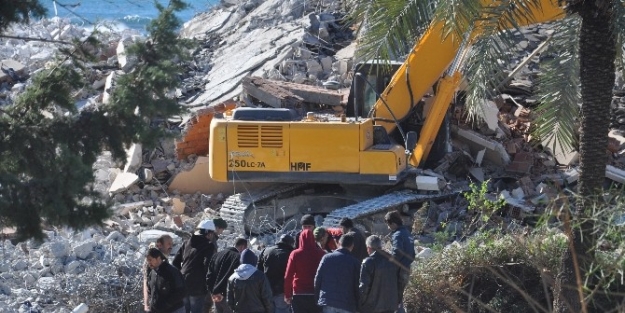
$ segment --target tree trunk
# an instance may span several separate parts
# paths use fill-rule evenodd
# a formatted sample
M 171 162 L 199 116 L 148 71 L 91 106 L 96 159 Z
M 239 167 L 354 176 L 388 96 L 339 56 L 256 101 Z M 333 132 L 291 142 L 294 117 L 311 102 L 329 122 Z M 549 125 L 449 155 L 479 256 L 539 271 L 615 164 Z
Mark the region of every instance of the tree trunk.
M 593 260 L 595 241 L 592 231 L 594 227 L 593 215 L 591 202 L 598 198 L 605 177 L 606 151 L 608 140 L 610 106 L 615 78 L 615 70 L 616 44 L 614 35 L 611 30 L 610 1 L 606 0 L 586 1 L 571 6 L 572 10 L 581 16 L 581 31 L 579 42 L 581 91 L 582 95 L 581 124 L 579 147 L 580 159 L 580 175 L 578 183 L 580 199 L 576 202 L 576 209 L 571 221 L 568 235 L 572 243 L 563 257 L 562 269 L 557 278 L 555 290 L 554 308 L 555 312 L 584 312 L 582 288 L 579 284 L 585 280 L 586 271 Z

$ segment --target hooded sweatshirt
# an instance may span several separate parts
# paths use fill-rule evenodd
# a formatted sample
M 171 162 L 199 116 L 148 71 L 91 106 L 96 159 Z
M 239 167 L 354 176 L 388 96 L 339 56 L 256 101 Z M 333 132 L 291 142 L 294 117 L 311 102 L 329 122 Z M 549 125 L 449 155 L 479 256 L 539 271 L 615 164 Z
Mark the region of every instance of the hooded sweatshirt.
M 269 282 L 264 273 L 256 269 L 256 267 L 250 264 L 241 264 L 236 268 L 234 272 L 230 277 L 228 281 L 227 302 L 233 311 L 239 313 L 272 313 L 274 309 L 272 299 L 272 291 Z
M 314 295 L 314 280 L 317 269 L 320 262 L 325 253 L 315 242 L 312 230 L 304 229 L 299 237 L 299 248 L 293 251 L 290 255 L 287 264 L 284 286 L 284 293 L 285 297 L 290 298 L 294 295 Z

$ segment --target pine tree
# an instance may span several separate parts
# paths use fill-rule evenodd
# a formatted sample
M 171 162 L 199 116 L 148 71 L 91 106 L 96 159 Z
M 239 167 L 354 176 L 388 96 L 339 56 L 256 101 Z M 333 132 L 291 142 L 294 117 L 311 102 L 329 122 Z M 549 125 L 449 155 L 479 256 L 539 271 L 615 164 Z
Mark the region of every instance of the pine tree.
M 31 238 L 43 239 L 42 225 L 71 227 L 77 229 L 100 224 L 109 216 L 108 203 L 93 189 L 94 175 L 93 165 L 101 151 L 110 150 L 115 161 L 126 160 L 125 149 L 133 143 L 140 143 L 148 147 L 167 134 L 162 128 L 151 126 L 152 122 L 181 113 L 182 109 L 169 94 L 179 83 L 180 63 L 187 59 L 190 42 L 176 38 L 180 23 L 174 13 L 185 8 L 186 4 L 180 0 L 171 0 L 167 7 L 156 4 L 160 14 L 148 27 L 148 40 L 133 45 L 127 49 L 128 55 L 134 55 L 138 62 L 131 72 L 121 76 L 111 94 L 110 101 L 95 108 L 77 110 L 72 93 L 86 85 L 83 76 L 92 59 L 86 51 L 99 43 L 92 38 L 79 43 L 72 49 L 62 51 L 56 66 L 37 73 L 32 83 L 12 106 L 0 110 L 0 227 L 16 227 L 19 240 Z M 4 10 L 7 5 L 4 1 L 0 6 L 2 16 L 0 32 L 6 28 L 7 22 L 21 22 L 29 15 L 23 11 L 26 6 L 11 6 L 16 14 Z M 27 1 L 34 9 L 39 8 L 37 1 Z

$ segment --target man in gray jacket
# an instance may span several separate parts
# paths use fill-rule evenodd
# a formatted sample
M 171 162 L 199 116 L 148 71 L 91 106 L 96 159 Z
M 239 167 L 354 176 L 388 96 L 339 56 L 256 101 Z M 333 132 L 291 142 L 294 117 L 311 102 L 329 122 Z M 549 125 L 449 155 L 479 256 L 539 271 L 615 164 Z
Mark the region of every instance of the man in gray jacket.
M 361 266 L 359 286 L 359 312 L 364 313 L 391 313 L 398 309 L 400 297 L 399 267 L 389 260 L 391 256 L 382 249 L 382 242 L 379 236 L 371 235 L 366 240 L 367 251 L 370 256 L 365 258 Z
M 258 260 L 254 252 L 248 249 L 241 252 L 240 263 L 228 280 L 227 297 L 228 304 L 235 313 L 273 313 L 272 291 L 268 280 L 264 273 L 258 270 L 255 266 Z

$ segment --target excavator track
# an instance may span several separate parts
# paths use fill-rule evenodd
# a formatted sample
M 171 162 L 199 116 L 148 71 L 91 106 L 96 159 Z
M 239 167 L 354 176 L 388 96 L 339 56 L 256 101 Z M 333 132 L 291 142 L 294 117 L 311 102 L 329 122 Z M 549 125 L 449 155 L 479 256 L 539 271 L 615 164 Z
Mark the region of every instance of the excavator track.
M 323 227 L 338 227 L 339 223 L 342 218 L 358 219 L 370 215 L 382 212 L 407 203 L 422 201 L 442 199 L 465 191 L 461 189 L 459 190 L 448 191 L 435 194 L 421 194 L 411 190 L 402 190 L 393 192 L 357 203 L 340 209 L 335 210 L 328 214 L 324 220 Z
M 259 202 L 284 193 L 296 191 L 305 188 L 307 184 L 278 184 L 263 188 L 235 194 L 227 198 L 224 202 L 220 210 L 220 216 L 227 221 L 229 229 L 235 233 L 242 234 L 246 233 L 245 224 L 248 223 L 246 214 L 248 214 L 254 210 L 254 204 Z

